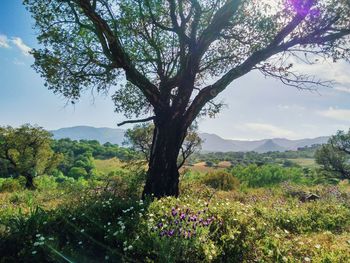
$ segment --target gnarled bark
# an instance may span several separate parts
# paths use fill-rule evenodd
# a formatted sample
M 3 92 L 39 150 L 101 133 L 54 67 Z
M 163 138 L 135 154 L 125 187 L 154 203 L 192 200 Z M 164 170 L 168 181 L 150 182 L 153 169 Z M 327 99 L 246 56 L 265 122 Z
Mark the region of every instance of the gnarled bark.
M 155 120 L 155 125 L 154 134 L 150 156 L 149 166 L 146 183 L 143 193 L 143 197 L 150 195 L 152 195 L 157 198 L 165 196 L 178 196 L 179 192 L 179 174 L 177 160 L 181 146 L 186 134 L 186 129 L 178 122 L 171 122 L 170 119 L 162 123 L 158 123 Z

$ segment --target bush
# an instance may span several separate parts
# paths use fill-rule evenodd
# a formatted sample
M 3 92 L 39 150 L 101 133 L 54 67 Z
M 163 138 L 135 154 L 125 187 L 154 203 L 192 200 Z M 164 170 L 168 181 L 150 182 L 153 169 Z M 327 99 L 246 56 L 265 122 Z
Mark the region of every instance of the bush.
M 206 185 L 215 189 L 227 191 L 231 190 L 236 189 L 239 187 L 239 180 L 231 174 L 225 171 L 218 171 L 214 172 L 210 172 L 206 174 L 202 180 L 202 183 Z
M 23 178 L 21 177 L 16 179 L 10 178 L 8 178 L 4 179 L 0 186 L 0 192 L 12 192 L 17 191 L 25 189 L 24 188 Z M 24 180 L 25 182 L 25 179 Z
M 268 187 L 273 186 L 282 182 L 289 181 L 296 183 L 311 183 L 311 179 L 306 177 L 302 169 L 293 167 L 294 168 L 287 168 L 276 165 L 266 165 L 258 166 L 254 164 L 246 166 L 237 166 L 232 169 L 231 173 L 237 177 L 241 183 L 243 183 L 249 187 L 254 187 L 252 188 L 261 187 Z
M 71 178 L 77 179 L 81 177 L 86 178 L 88 177 L 88 173 L 87 172 L 84 168 L 80 167 L 72 167 L 69 172 L 68 175 L 68 177 L 73 177 Z
M 46 175 L 41 175 L 43 176 L 37 176 L 39 177 L 35 178 L 35 184 L 39 190 L 44 190 L 48 189 L 49 190 L 56 189 L 57 187 L 57 182 L 55 177 Z

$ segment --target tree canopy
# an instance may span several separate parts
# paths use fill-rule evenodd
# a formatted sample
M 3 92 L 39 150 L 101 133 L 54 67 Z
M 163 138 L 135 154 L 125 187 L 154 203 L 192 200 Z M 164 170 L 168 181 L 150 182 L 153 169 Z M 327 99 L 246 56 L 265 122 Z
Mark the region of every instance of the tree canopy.
M 187 108 L 188 121 L 192 120 L 207 102 L 213 99 L 233 81 L 250 71 L 256 69 L 267 75 L 279 78 L 288 84 L 303 87 L 319 83 L 305 76 L 292 74 L 289 56 L 310 56 L 310 63 L 314 63 L 318 56 L 334 59 L 349 59 L 349 17 L 350 7 L 348 1 L 295 0 L 277 1 L 227 0 L 188 1 L 180 0 L 128 0 L 124 1 L 88 0 L 67 0 L 63 1 L 25 0 L 24 2 L 33 14 L 39 34 L 38 38 L 43 47 L 34 51 L 36 69 L 44 76 L 50 89 L 73 100 L 78 99 L 82 91 L 88 88 L 104 91 L 114 85 L 118 84 L 113 98 L 116 104 L 116 110 L 131 115 L 139 115 L 152 109 L 156 111 L 161 109 L 165 106 L 182 107 L 182 115 Z M 127 82 L 123 81 L 126 76 Z
M 178 194 L 178 183 L 177 158 L 188 129 L 196 117 L 206 115 L 215 116 L 223 104 L 214 99 L 233 82 L 253 70 L 257 70 L 267 76 L 279 79 L 285 84 L 299 88 L 309 89 L 319 85 L 329 85 L 329 82 L 297 72 L 294 60 L 298 63 L 313 64 L 323 60 L 335 61 L 342 59 L 349 62 L 350 54 L 350 4 L 348 0 L 278 0 L 274 1 L 238 0 L 127 0 L 123 1 L 101 0 L 23 0 L 35 20 L 40 48 L 34 50 L 35 68 L 45 78 L 48 88 L 74 102 L 80 98 L 82 92 L 89 89 L 99 92 L 108 92 L 113 88 L 113 97 L 116 112 L 122 112 L 129 118 L 133 116 L 152 115 L 142 121 L 153 120 L 155 127 L 145 193 L 161 196 Z
M 26 178 L 26 188 L 34 188 L 33 179 L 35 176 L 50 172 L 57 167 L 61 159 L 61 155 L 55 154 L 51 148 L 51 134 L 43 129 L 42 128 L 28 125 L 24 125 L 18 128 L 6 127 L 0 127 L 0 166 L 2 166 L 2 170 L 7 170 L 12 177 L 16 177 L 21 175 Z
M 342 131 L 338 131 L 336 135 L 334 135 L 329 139 L 328 143 L 324 145 L 316 151 L 315 156 L 316 162 L 321 165 L 323 169 L 331 174 L 331 176 L 336 177 L 342 179 L 350 179 L 350 130 L 346 133 Z

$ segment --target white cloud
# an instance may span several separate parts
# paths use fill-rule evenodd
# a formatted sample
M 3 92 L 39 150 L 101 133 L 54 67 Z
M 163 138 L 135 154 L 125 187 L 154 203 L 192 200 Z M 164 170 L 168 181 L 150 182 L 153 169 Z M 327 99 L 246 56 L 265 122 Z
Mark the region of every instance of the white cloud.
M 349 92 L 350 86 L 350 79 L 349 70 L 350 68 L 348 63 L 344 61 L 338 61 L 335 63 L 330 60 L 330 59 L 310 65 L 302 64 L 294 58 L 295 68 L 298 72 L 316 76 L 323 80 L 328 80 L 335 81 L 337 85 L 343 86 L 334 88 L 339 91 L 345 92 Z
M 295 104 L 288 105 L 286 104 L 280 104 L 276 107 L 280 110 L 286 110 L 299 111 L 303 111 L 307 109 L 303 106 Z
M 320 111 L 319 114 L 325 117 L 326 117 L 337 120 L 344 121 L 350 121 L 350 109 L 339 109 L 329 108 L 329 109 L 324 111 Z
M 7 48 L 11 47 L 9 45 L 9 41 L 6 35 L 0 35 L 0 48 Z
M 29 53 L 32 49 L 24 43 L 22 39 L 19 37 L 13 37 L 11 41 L 12 41 L 13 44 L 17 46 L 17 48 L 19 48 L 23 55 L 28 56 L 31 54 Z
M 345 87 L 341 86 L 343 87 L 336 87 L 333 89 L 343 92 L 350 93 L 350 87 Z
M 288 138 L 292 137 L 296 137 L 296 134 L 292 131 L 285 129 L 272 125 L 264 123 L 246 123 L 244 126 L 248 129 L 258 132 L 262 133 L 264 136 L 269 137 L 288 137 Z

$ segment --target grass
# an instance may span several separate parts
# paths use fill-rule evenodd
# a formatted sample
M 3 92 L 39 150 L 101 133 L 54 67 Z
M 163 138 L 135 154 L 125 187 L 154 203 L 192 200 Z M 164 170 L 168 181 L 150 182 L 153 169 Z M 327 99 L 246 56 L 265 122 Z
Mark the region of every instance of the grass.
M 315 161 L 315 159 L 311 158 L 298 158 L 294 159 L 287 159 L 303 167 L 310 168 L 314 168 L 318 166 Z
M 121 169 L 125 166 L 125 163 L 116 158 L 111 158 L 113 159 L 101 160 L 95 159 L 94 162 L 96 169 L 100 172 L 107 174 L 114 171 Z

